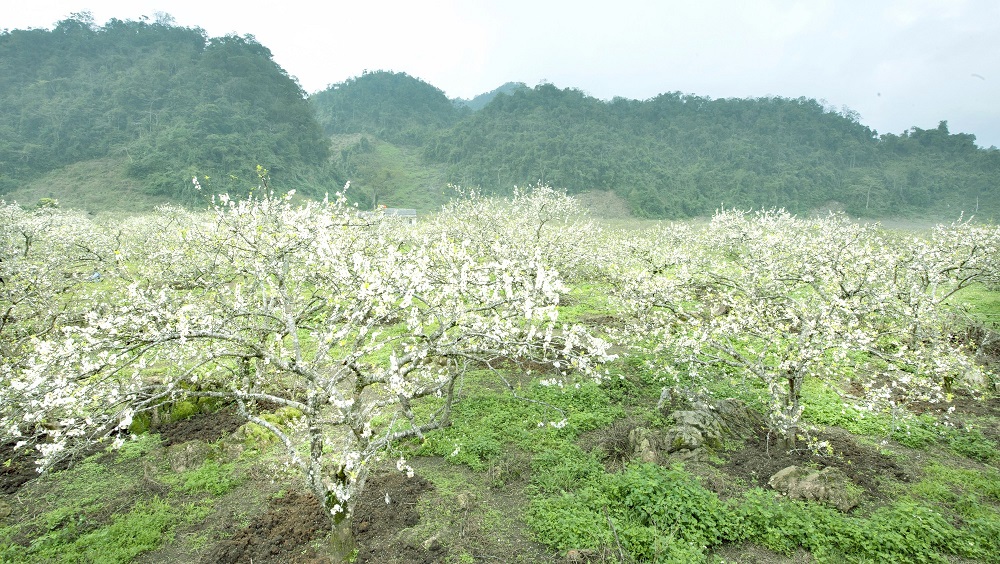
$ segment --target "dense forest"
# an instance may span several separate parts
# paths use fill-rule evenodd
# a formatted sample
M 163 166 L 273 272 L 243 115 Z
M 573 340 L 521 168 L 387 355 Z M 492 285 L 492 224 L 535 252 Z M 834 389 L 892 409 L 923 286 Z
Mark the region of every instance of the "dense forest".
M 210 38 L 200 29 L 179 27 L 165 14 L 153 22 L 112 20 L 98 27 L 86 12 L 57 23 L 52 30 L 12 30 L 0 35 L 0 196 L 77 163 L 112 159 L 143 193 L 193 205 L 204 200 L 190 181 L 196 175 L 207 192 L 241 191 L 256 185 L 258 166 L 268 170 L 275 185 L 317 197 L 351 179 L 363 204 L 384 201 L 403 207 L 431 208 L 447 183 L 482 187 L 486 192 L 507 193 L 515 186 L 542 181 L 571 192 L 610 191 L 623 198 L 636 216 L 674 218 L 705 215 L 720 207 L 757 208 L 783 207 L 799 214 L 830 208 L 861 216 L 916 216 L 954 219 L 962 212 L 988 219 L 1000 217 L 1000 150 L 977 148 L 973 135 L 950 132 L 945 120 L 937 128 L 878 134 L 847 109 L 835 110 L 808 98 L 714 99 L 672 91 L 647 100 L 595 99 L 578 90 L 544 83 L 532 88 L 514 81 L 469 100 L 449 100 L 442 90 L 404 73 L 376 70 L 307 97 L 297 82 L 273 61 L 269 50 L 250 36 Z
M 257 165 L 267 168 L 272 175 L 301 183 L 323 174 L 330 150 L 299 85 L 271 59 L 270 51 L 249 36 L 208 38 L 202 30 L 173 26 L 168 15 L 156 22 L 112 20 L 97 28 L 87 13 L 57 23 L 52 30 L 13 30 L 0 35 L 0 183 L 0 194 L 44 173 L 80 161 L 111 156 L 127 161 L 127 173 L 150 194 L 166 195 L 183 202 L 194 202 L 192 177 L 198 176 L 204 188 L 218 191 L 243 189 L 258 182 Z
M 607 103 L 576 90 L 544 83 L 532 89 L 514 84 L 504 92 L 495 92 L 480 110 L 468 113 L 468 105 L 449 106 L 443 92 L 404 74 L 379 72 L 367 74 L 311 96 L 324 128 L 329 134 L 362 133 L 416 147 L 427 161 L 444 166 L 450 181 L 504 193 L 511 187 L 541 181 L 578 193 L 593 190 L 613 191 L 626 200 L 636 215 L 650 217 L 687 217 L 707 214 L 720 207 L 761 208 L 782 207 L 801 214 L 824 208 L 842 209 L 859 216 L 926 215 L 955 218 L 961 212 L 1000 216 L 1000 151 L 978 149 L 973 135 L 949 132 L 946 120 L 934 129 L 913 128 L 900 134 L 878 135 L 849 110 L 836 111 L 808 98 L 713 99 L 674 92 L 643 101 L 617 98 Z M 371 108 L 393 108 L 391 116 Z M 366 111 L 373 112 L 367 121 L 357 119 Z M 424 135 L 401 135 L 417 131 L 428 132 Z

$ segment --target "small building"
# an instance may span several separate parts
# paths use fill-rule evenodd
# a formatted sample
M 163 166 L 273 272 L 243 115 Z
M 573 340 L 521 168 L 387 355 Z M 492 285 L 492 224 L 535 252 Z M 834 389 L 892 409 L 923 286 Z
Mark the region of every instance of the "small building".
M 407 225 L 415 225 L 417 221 L 417 213 L 415 209 L 399 208 L 387 208 L 380 208 L 384 215 L 388 217 L 394 217 L 405 223 Z

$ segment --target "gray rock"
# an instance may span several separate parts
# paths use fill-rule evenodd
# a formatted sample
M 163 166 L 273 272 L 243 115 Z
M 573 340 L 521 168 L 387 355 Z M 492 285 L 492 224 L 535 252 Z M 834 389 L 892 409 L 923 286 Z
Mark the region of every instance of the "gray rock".
M 768 485 L 792 499 L 821 502 L 845 512 L 855 507 L 859 503 L 861 496 L 859 488 L 853 484 L 843 471 L 833 467 L 828 467 L 821 470 L 815 470 L 792 465 L 778 472 L 769 479 Z
M 757 412 L 748 409 L 742 401 L 730 398 L 717 403 L 712 409 L 719 419 L 727 435 L 737 438 L 746 439 L 755 435 L 766 423 L 763 416 Z
M 705 446 L 716 448 L 721 446 L 725 430 L 720 419 L 711 409 L 705 408 L 689 411 L 677 411 L 672 414 L 676 425 L 664 434 L 664 444 L 667 452 L 674 452 L 682 450 L 693 450 Z
M 750 410 L 740 400 L 726 399 L 712 405 L 697 402 L 691 409 L 674 411 L 670 414 L 675 425 L 661 434 L 645 428 L 635 428 L 629 434 L 629 447 L 633 459 L 654 463 L 672 461 L 699 460 L 706 458 L 705 449 L 720 449 L 727 437 L 749 438 L 764 424 L 762 416 Z M 670 396 L 665 392 L 665 398 Z
M 633 459 L 637 459 L 643 462 L 655 463 L 658 461 L 659 439 L 654 431 L 641 427 L 633 428 L 629 433 L 629 443 L 632 453 Z

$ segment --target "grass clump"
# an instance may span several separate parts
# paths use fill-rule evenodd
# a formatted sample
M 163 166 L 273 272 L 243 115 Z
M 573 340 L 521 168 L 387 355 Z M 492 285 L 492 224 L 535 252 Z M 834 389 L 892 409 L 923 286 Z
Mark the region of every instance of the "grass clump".
M 201 466 L 196 469 L 170 476 L 165 477 L 165 481 L 184 493 L 192 494 L 205 493 L 218 497 L 224 495 L 239 486 L 244 481 L 234 474 L 235 467 L 233 463 L 227 463 L 221 464 L 214 460 L 206 460 Z
M 37 536 L 26 546 L 10 543 L 0 545 L 0 561 L 13 563 L 28 562 L 56 562 L 65 563 L 88 562 L 115 563 L 128 562 L 140 554 L 154 549 L 173 539 L 173 531 L 178 525 L 202 519 L 208 513 L 206 509 L 191 505 L 184 508 L 178 508 L 157 497 L 147 501 L 137 503 L 129 512 L 115 516 L 104 526 L 89 529 L 85 515 L 75 513 L 71 516 L 50 514 L 45 519 L 48 524 L 47 530 Z

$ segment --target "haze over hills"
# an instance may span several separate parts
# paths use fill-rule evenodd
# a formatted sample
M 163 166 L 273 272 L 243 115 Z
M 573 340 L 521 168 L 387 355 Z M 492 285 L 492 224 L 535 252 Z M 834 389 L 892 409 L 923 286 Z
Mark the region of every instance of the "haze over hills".
M 706 215 L 721 206 L 746 208 L 783 207 L 800 214 L 833 207 L 866 217 L 916 216 L 955 220 L 962 211 L 987 219 L 1000 217 L 1000 150 L 976 148 L 973 135 L 950 132 L 945 121 L 936 128 L 878 135 L 848 110 L 834 110 L 808 98 L 713 99 L 676 92 L 641 101 L 618 98 L 605 102 L 571 88 L 510 82 L 470 100 L 449 100 L 440 89 L 403 73 L 376 71 L 351 79 L 309 97 L 272 59 L 268 49 L 249 37 L 208 38 L 199 30 L 158 23 L 112 20 L 102 27 L 72 18 L 51 30 L 16 30 L 0 34 L 0 195 L 29 203 L 40 196 L 62 199 L 66 206 L 135 208 L 140 203 L 166 200 L 203 206 L 207 192 L 244 192 L 259 184 L 258 166 L 269 171 L 273 187 L 315 197 L 338 189 L 350 178 L 352 195 L 361 204 L 432 209 L 448 198 L 447 183 L 477 186 L 501 194 L 515 186 L 541 181 L 574 193 L 598 191 L 616 193 L 636 216 L 672 218 Z M 197 193 L 190 179 L 199 177 L 204 191 Z

